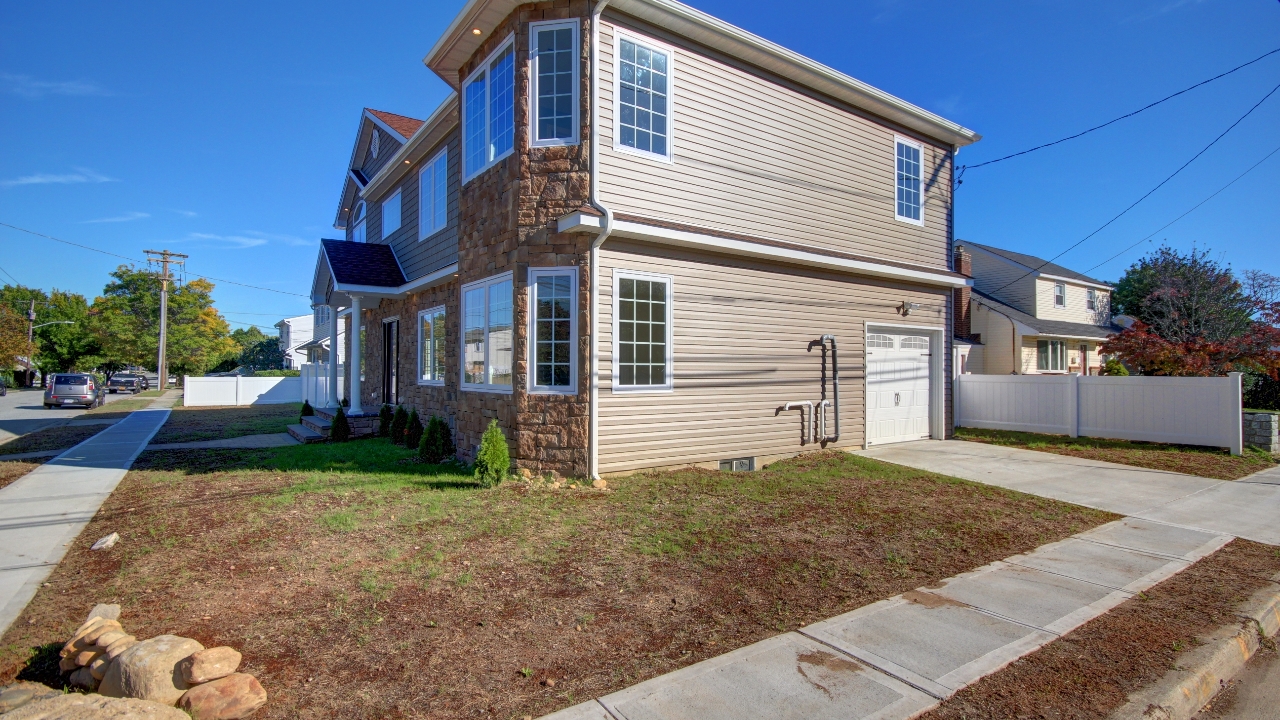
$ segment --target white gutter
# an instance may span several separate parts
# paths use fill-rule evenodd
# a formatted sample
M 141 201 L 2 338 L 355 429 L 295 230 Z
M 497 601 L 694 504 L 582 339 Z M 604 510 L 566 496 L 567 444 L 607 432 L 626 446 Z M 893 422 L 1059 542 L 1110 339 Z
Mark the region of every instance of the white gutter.
M 458 264 L 454 263 L 430 274 L 396 287 L 359 285 L 353 284 L 334 283 L 334 292 L 357 293 L 363 296 L 388 298 L 401 296 L 405 294 L 426 288 L 450 277 L 458 272 Z
M 614 230 L 614 217 L 612 211 L 599 200 L 599 123 L 598 70 L 601 15 L 610 0 L 599 0 L 592 14 L 592 30 L 590 63 L 591 111 L 591 135 L 589 200 L 603 215 L 603 222 L 597 224 L 598 234 L 590 247 L 590 294 L 591 339 L 590 354 L 589 450 L 589 474 L 594 479 L 598 479 L 599 439 L 599 323 L 598 313 L 599 291 L 599 248 Z

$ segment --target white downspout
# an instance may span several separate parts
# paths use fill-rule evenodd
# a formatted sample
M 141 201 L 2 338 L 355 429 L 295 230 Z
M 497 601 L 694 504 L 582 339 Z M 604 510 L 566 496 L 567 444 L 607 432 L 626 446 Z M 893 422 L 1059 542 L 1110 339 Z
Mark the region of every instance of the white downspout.
M 599 137 L 598 78 L 600 23 L 601 15 L 610 0 L 598 0 L 592 15 L 592 30 L 590 64 L 591 141 L 590 150 L 590 203 L 603 214 L 604 218 L 601 230 L 592 243 L 590 250 L 590 297 L 591 336 L 590 359 L 589 454 L 589 471 L 591 478 L 598 479 L 599 409 L 599 344 L 598 291 L 599 283 L 598 250 L 612 232 L 614 220 L 612 211 L 601 203 L 599 196 Z

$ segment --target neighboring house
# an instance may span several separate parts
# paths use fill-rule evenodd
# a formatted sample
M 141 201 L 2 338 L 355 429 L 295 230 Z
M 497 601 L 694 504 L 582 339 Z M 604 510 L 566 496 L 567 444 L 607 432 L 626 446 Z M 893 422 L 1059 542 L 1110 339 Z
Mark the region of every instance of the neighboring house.
M 311 342 L 313 338 L 314 315 L 304 315 L 284 319 L 275 324 L 279 331 L 279 346 L 284 356 L 284 369 L 298 369 L 300 365 L 309 361 L 307 352 L 304 346 Z
M 457 90 L 424 121 L 368 109 L 362 114 L 335 222 L 346 237 L 322 242 L 311 293 L 314 304 L 351 310 L 350 413 L 376 414 L 379 403 L 403 403 L 450 421 L 462 456 L 469 459 L 491 418 L 505 430 L 516 467 L 581 476 L 693 464 L 746 470 L 815 447 L 808 415 L 787 403 L 824 401 L 825 446 L 847 448 L 949 434 L 953 290 L 971 282 L 952 270 L 952 173 L 955 150 L 980 138 L 961 126 L 673 0 L 615 0 L 596 18 L 589 2 L 521 4 L 510 0 L 470 0 L 425 58 L 427 66 Z M 838 346 L 838 408 L 831 364 Z
M 1098 374 L 1102 361 L 1097 347 L 1109 336 L 1122 330 L 1112 320 L 1110 309 L 1111 286 L 1064 267 L 1033 256 L 966 241 L 959 241 L 957 264 L 964 273 L 966 264 L 971 262 L 972 298 L 957 303 L 968 307 L 968 331 L 962 322 L 957 324 L 956 336 L 981 344 L 981 353 L 971 353 L 968 371 L 980 374 Z
M 305 353 L 305 363 L 329 363 L 330 344 L 334 344 L 331 332 L 336 329 L 330 325 L 333 319 L 333 313 L 331 307 L 324 305 L 316 305 L 313 311 L 313 326 L 312 339 L 298 347 L 298 351 Z M 344 323 L 340 320 L 336 326 L 337 333 L 338 361 L 340 365 L 345 360 L 345 338 Z

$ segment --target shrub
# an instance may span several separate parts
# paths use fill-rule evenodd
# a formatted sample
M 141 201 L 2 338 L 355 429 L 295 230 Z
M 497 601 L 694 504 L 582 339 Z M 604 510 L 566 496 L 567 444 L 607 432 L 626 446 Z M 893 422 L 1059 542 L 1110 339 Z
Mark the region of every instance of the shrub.
M 420 444 L 424 429 L 416 409 L 410 411 L 406 425 L 404 436 L 404 447 L 416 450 Z
M 419 457 L 425 462 L 437 464 L 453 458 L 456 454 L 456 450 L 449 425 L 442 418 L 433 415 L 428 421 L 418 447 Z
M 405 432 L 408 418 L 408 414 L 401 405 L 397 405 L 394 411 L 393 418 L 390 427 L 390 438 L 393 444 L 403 445 L 405 441 Z
M 276 369 L 274 370 L 259 370 L 253 373 L 253 377 L 300 377 L 300 370 L 292 369 Z
M 383 404 L 380 408 L 379 415 L 379 420 L 378 437 L 388 437 L 390 433 L 390 428 L 393 417 L 393 412 L 391 406 L 387 404 Z
M 1101 371 L 1101 375 L 1112 376 L 1129 376 L 1129 371 L 1120 360 L 1114 357 L 1109 357 L 1102 366 Z
M 345 397 L 341 400 L 340 405 L 342 407 L 350 407 L 350 399 Z
M 509 449 L 504 435 L 496 419 L 492 419 L 482 437 L 475 461 L 475 477 L 483 487 L 491 487 L 505 479 L 508 474 L 510 466 Z
M 315 416 L 314 408 L 310 405 L 308 400 L 304 400 L 304 402 L 300 413 L 300 417 Z
M 1243 380 L 1244 407 L 1253 409 L 1280 410 L 1280 381 L 1262 373 L 1246 373 Z
M 339 407 L 332 421 L 330 433 L 330 438 L 335 442 L 345 442 L 350 439 L 351 429 L 347 418 L 344 409 Z

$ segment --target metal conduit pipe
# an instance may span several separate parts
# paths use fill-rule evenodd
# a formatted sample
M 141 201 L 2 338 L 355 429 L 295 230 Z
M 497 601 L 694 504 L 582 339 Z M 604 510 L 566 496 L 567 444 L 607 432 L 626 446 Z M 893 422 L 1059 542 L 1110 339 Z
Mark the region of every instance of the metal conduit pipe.
M 834 421 L 835 431 L 834 435 L 828 437 L 824 437 L 824 442 L 834 442 L 838 440 L 840 436 L 840 403 L 839 380 L 836 337 L 832 334 L 823 335 L 821 339 L 824 343 L 828 341 L 831 343 L 832 361 L 832 372 L 834 403 Z
M 592 14 L 592 32 L 590 54 L 590 113 L 591 117 L 590 136 L 590 169 L 589 202 L 605 216 L 601 230 L 592 243 L 590 250 L 590 294 L 591 343 L 590 358 L 589 454 L 589 474 L 594 480 L 599 478 L 598 464 L 599 424 L 598 414 L 599 392 L 599 334 L 598 301 L 599 271 L 598 250 L 611 233 L 614 225 L 614 213 L 599 200 L 599 149 L 598 74 L 600 27 L 601 15 L 610 0 L 598 0 Z

